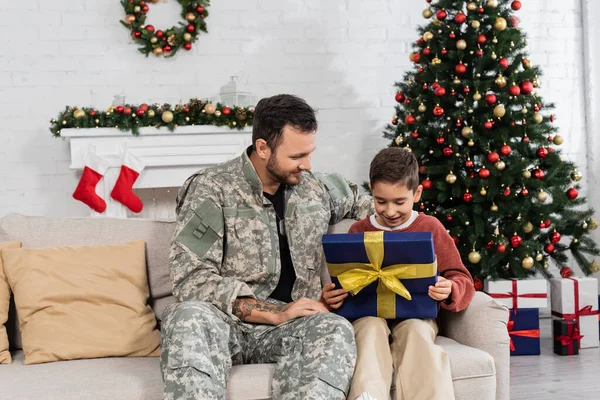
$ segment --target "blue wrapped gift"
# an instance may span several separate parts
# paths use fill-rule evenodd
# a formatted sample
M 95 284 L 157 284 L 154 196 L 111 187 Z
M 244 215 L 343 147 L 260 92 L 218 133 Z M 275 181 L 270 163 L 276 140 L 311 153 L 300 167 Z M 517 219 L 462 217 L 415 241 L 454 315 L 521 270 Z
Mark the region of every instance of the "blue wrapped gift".
M 539 308 L 531 308 L 529 309 L 522 308 L 510 310 L 510 317 L 508 325 L 508 331 L 510 338 L 510 351 L 511 356 L 522 355 L 540 355 L 540 340 L 539 317 Z
M 388 319 L 425 318 L 437 318 L 438 303 L 428 295 L 428 287 L 437 283 L 437 269 L 432 232 L 385 232 L 379 231 L 356 234 L 327 234 L 323 236 L 322 243 L 330 275 L 337 288 L 343 288 L 351 294 L 336 313 L 348 319 L 355 319 L 367 316 L 377 316 Z

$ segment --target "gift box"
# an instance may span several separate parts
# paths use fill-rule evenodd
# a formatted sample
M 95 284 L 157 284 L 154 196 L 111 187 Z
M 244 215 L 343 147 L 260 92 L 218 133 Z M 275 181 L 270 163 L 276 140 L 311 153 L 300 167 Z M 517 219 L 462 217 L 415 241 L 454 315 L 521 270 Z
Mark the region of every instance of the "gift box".
M 484 283 L 484 291 L 491 297 L 495 299 L 499 302 L 505 305 L 510 309 L 527 308 L 543 308 L 547 307 L 547 281 L 544 279 L 525 279 L 521 280 L 509 279 L 502 279 L 494 281 L 486 280 Z
M 507 326 L 510 339 L 510 352 L 511 356 L 526 355 L 540 355 L 540 340 L 539 317 L 539 309 L 535 308 L 526 309 L 510 310 L 510 318 Z
M 582 337 L 580 334 L 576 321 L 572 320 L 553 319 L 554 353 L 565 356 L 566 355 L 579 355 L 579 345 Z
M 599 347 L 598 310 L 598 289 L 596 278 L 587 277 L 585 278 L 553 278 L 550 280 L 551 288 L 551 303 L 552 315 L 561 319 L 568 320 L 575 320 L 582 336 L 580 343 L 580 349 L 586 348 Z
M 387 319 L 426 318 L 437 318 L 438 303 L 428 295 L 428 287 L 437 283 L 437 269 L 432 234 L 428 232 L 385 232 L 380 231 L 355 234 L 327 234 L 323 236 L 322 242 L 330 276 L 337 288 L 342 287 L 351 294 L 336 313 L 348 319 L 355 319 L 367 316 L 376 316 Z

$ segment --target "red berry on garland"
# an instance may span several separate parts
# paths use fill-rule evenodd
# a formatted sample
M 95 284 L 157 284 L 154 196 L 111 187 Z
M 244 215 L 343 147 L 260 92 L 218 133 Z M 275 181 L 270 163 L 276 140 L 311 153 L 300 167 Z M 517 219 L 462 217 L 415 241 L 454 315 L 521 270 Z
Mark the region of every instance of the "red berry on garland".
M 404 101 L 405 97 L 403 93 L 399 92 L 397 92 L 395 96 L 395 98 L 396 102 L 401 103 Z
M 492 105 L 496 103 L 497 99 L 495 95 L 493 94 L 489 94 L 486 96 L 486 100 L 489 105 Z
M 555 246 L 551 243 L 547 243 L 544 247 L 544 251 L 549 254 L 552 254 L 555 250 Z
M 501 154 L 505 156 L 506 156 L 510 155 L 512 150 L 510 146 L 508 145 L 503 145 L 500 149 Z
M 511 239 L 511 243 L 512 247 L 516 248 L 520 246 L 522 243 L 522 239 L 520 236 L 516 235 L 514 235 Z
M 222 113 L 225 115 L 230 115 L 231 113 L 231 108 L 229 107 L 223 107 L 222 109 Z
M 189 24 L 186 28 L 187 32 L 192 33 L 195 31 L 195 26 L 191 24 Z
M 142 116 L 144 115 L 145 111 L 144 109 L 140 108 L 138 108 L 136 112 L 137 115 L 141 117 Z
M 133 110 L 129 107 L 125 107 L 123 110 L 123 114 L 127 115 L 131 115 L 132 111 Z
M 567 192 L 567 197 L 571 200 L 573 200 L 577 198 L 578 196 L 578 191 L 574 188 L 570 188 Z
M 480 34 L 478 37 L 477 42 L 478 44 L 482 45 L 486 43 L 487 39 L 485 35 L 484 34 Z
M 144 5 L 142 9 L 143 12 L 146 13 L 149 11 L 149 7 L 148 5 Z
M 439 117 L 444 115 L 444 109 L 440 106 L 436 106 L 435 108 L 434 106 L 433 113 L 434 115 Z
M 411 125 L 415 123 L 416 119 L 412 114 L 410 114 L 406 116 L 405 121 L 406 125 Z
M 538 168 L 534 172 L 534 177 L 539 180 L 542 180 L 545 176 L 545 175 L 544 171 Z
M 119 114 L 123 113 L 124 109 L 125 108 L 121 105 L 120 105 L 116 107 L 115 110 L 118 114 Z
M 171 52 L 172 49 L 170 45 L 166 45 L 164 46 L 163 47 L 163 51 L 167 53 Z
M 503 194 L 505 197 L 509 197 L 511 193 L 510 187 L 509 189 L 508 187 L 504 190 Z
M 560 269 L 560 273 L 562 277 L 566 279 L 566 278 L 570 278 L 572 275 L 572 271 L 571 269 L 567 267 L 564 267 Z
M 470 203 L 472 201 L 472 197 L 473 197 L 471 193 L 467 192 L 463 195 L 463 200 L 468 203 Z
M 452 155 L 453 154 L 453 150 L 449 147 L 447 147 L 443 149 L 443 152 L 444 156 L 448 157 Z
M 132 37 L 136 39 L 139 39 L 141 36 L 141 32 L 137 31 L 133 31 L 135 32 L 132 32 Z
M 484 167 L 485 168 L 480 169 L 479 174 L 480 178 L 485 179 L 489 177 L 490 175 L 490 171 L 488 169 Z
M 188 51 L 190 51 L 192 48 L 192 44 L 188 42 L 189 43 L 185 43 L 184 45 L 184 49 Z
M 487 157 L 488 161 L 488 162 L 493 163 L 497 163 L 495 162 L 499 161 L 499 157 L 498 153 L 494 152 L 490 152 Z
M 454 21 L 458 24 L 462 24 L 466 22 L 467 18 L 465 14 L 461 12 L 460 12 L 455 16 Z
M 447 16 L 447 15 L 446 11 L 442 9 L 443 10 L 438 10 L 436 14 L 436 18 L 439 20 L 444 20 Z
M 547 149 L 542 147 L 543 148 L 538 149 L 536 154 L 540 159 L 544 159 L 546 158 L 548 154 L 548 150 Z
M 509 94 L 512 96 L 518 96 L 521 92 L 521 90 L 519 86 L 517 85 L 513 85 L 509 87 Z
M 197 12 L 199 13 L 203 13 L 205 9 L 201 6 L 198 6 L 196 9 Z
M 468 160 L 465 162 L 465 166 L 469 168 L 473 167 L 474 164 L 472 160 L 468 159 L 470 160 Z
M 439 87 L 435 89 L 435 95 L 439 97 L 444 97 L 442 96 L 446 95 L 446 91 L 445 88 L 441 87 Z
M 157 32 L 156 30 L 155 36 L 159 38 L 163 38 L 164 36 L 164 32 L 162 30 L 158 30 Z
M 534 88 L 534 84 L 528 81 L 523 81 L 520 86 L 522 94 L 524 95 L 528 95 L 532 93 Z
M 145 28 L 145 30 L 151 33 L 155 32 L 155 29 L 153 25 L 147 25 Z
M 94 110 L 90 110 L 89 112 L 89 116 L 92 117 L 94 117 L 96 115 L 96 111 Z
M 511 8 L 516 11 L 520 10 L 521 8 L 521 2 L 517 0 L 516 0 L 511 3 Z
M 508 59 L 504 58 L 502 58 L 499 60 L 499 64 L 505 69 L 507 69 L 509 67 L 509 63 Z
M 493 127 L 493 123 L 490 121 L 486 121 L 484 124 L 484 128 L 488 129 L 492 129 Z
M 445 141 L 444 137 L 438 137 L 437 139 L 436 137 L 436 142 L 439 144 L 444 144 L 445 142 Z
M 506 250 L 506 246 L 503 244 L 499 244 L 497 247 L 497 252 L 502 253 L 504 253 Z
M 559 242 L 561 238 L 561 236 L 559 232 L 555 231 L 549 234 L 549 238 L 551 242 L 555 244 Z
M 467 68 L 465 64 L 461 63 L 455 67 L 455 69 L 456 73 L 460 75 L 464 74 L 467 72 Z
M 479 291 L 483 290 L 483 283 L 481 279 L 477 278 L 475 278 L 474 281 L 474 289 L 475 287 L 476 291 Z

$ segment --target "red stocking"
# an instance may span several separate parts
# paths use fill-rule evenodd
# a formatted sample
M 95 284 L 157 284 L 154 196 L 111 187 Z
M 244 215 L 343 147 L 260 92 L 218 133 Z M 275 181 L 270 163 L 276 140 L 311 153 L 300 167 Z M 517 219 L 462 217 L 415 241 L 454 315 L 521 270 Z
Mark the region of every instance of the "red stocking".
M 105 174 L 109 166 L 108 162 L 95 154 L 90 152 L 87 156 L 84 170 L 78 185 L 75 191 L 72 195 L 74 199 L 81 201 L 100 214 L 106 210 L 106 203 L 102 198 L 98 196 L 95 190 L 97 184 Z
M 139 175 L 145 166 L 139 159 L 130 153 L 128 151 L 123 158 L 123 160 L 118 179 L 111 193 L 111 197 L 124 205 L 130 210 L 135 213 L 141 212 L 143 208 L 143 202 L 133 193 L 133 186 Z

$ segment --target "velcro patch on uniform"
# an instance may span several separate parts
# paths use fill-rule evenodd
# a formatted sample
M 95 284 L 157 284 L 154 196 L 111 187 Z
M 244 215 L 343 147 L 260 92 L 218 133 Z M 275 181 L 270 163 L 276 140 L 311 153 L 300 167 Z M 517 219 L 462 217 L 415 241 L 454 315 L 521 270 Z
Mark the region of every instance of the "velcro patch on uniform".
M 330 194 L 332 198 L 352 196 L 352 192 L 342 176 L 338 174 L 333 173 L 333 174 L 322 175 L 318 176 L 319 181 L 324 184 Z
M 213 202 L 207 199 L 202 202 L 193 212 L 191 217 L 176 238 L 178 242 L 185 246 L 201 258 L 204 257 L 212 245 L 219 240 L 222 240 L 224 229 L 223 214 L 220 208 Z

